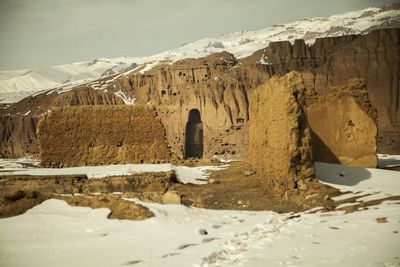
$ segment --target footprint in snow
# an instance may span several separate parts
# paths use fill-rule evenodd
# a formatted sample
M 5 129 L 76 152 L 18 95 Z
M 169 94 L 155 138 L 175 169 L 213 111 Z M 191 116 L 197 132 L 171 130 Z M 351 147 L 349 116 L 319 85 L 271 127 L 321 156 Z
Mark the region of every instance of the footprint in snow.
M 133 265 L 143 262 L 142 260 L 135 260 L 131 261 L 129 261 L 126 263 L 121 265 Z
M 217 224 L 211 226 L 213 227 L 211 228 L 218 229 L 222 227 L 221 225 L 215 225 Z
M 198 233 L 199 231 L 199 234 L 204 235 L 208 235 L 208 234 L 207 230 L 203 229 L 199 229 Z
M 199 244 L 185 244 L 181 245 L 176 249 L 181 250 L 186 249 L 186 248 L 198 245 Z
M 204 238 L 202 241 L 202 243 L 208 243 L 218 239 L 220 238 Z
M 180 253 L 169 253 L 164 255 L 160 258 L 165 258 L 175 256 L 180 255 Z

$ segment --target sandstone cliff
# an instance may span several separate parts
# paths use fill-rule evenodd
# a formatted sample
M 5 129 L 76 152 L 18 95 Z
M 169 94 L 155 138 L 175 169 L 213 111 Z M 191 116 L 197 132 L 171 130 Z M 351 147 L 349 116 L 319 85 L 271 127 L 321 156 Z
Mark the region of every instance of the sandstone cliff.
M 124 163 L 151 163 L 169 160 L 170 155 L 165 138 L 165 131 L 156 115 L 154 107 L 138 105 L 136 106 L 82 106 L 57 108 L 50 112 L 39 122 L 37 134 L 42 165 L 52 167 L 113 164 Z
M 296 40 L 293 45 L 288 42 L 271 43 L 266 49 L 258 51 L 242 62 L 250 65 L 261 58 L 269 63 L 262 65 L 264 71 L 272 75 L 283 75 L 290 71 L 301 71 L 306 87 L 313 88 L 319 95 L 326 95 L 331 87 L 343 85 L 350 79 L 359 78 L 364 80 L 372 105 L 377 109 L 379 117 L 378 146 L 378 151 L 382 153 L 400 154 L 400 49 L 400 28 L 374 30 L 366 35 L 353 35 L 331 38 L 317 39 L 314 45 L 309 46 L 305 44 L 303 40 Z
M 281 76 L 293 70 L 300 72 L 306 87 L 314 90 L 320 95 L 326 95 L 332 87 L 343 85 L 350 79 L 360 78 L 364 80 L 372 105 L 377 108 L 379 116 L 378 139 L 378 151 L 384 153 L 400 154 L 400 94 L 399 90 L 400 38 L 400 29 L 375 30 L 367 35 L 355 35 L 340 37 L 318 39 L 314 45 L 308 46 L 301 40 L 296 40 L 293 45 L 288 42 L 271 43 L 267 48 L 256 52 L 250 57 L 238 60 L 228 53 L 217 53 L 203 58 L 182 60 L 171 64 L 161 64 L 148 71 L 138 69 L 125 75 L 116 75 L 103 78 L 97 81 L 66 90 L 55 90 L 27 98 L 0 111 L 1 116 L 12 117 L 7 134 L 1 137 L 1 153 L 12 156 L 9 140 L 15 140 L 12 145 L 28 143 L 28 137 L 19 133 L 33 131 L 20 121 L 22 117 L 15 117 L 15 113 L 24 114 L 28 113 L 26 120 L 40 118 L 54 106 L 112 104 L 150 104 L 154 105 L 165 129 L 167 142 L 172 153 L 180 157 L 185 156 L 185 133 L 190 111 L 199 111 L 202 126 L 204 147 L 202 153 L 204 157 L 225 153 L 245 155 L 248 145 L 249 102 L 248 95 L 251 90 L 267 81 L 274 75 Z M 19 145 L 24 153 L 32 153 L 34 149 L 29 149 L 24 145 Z M 6 127 L 5 123 L 6 119 L 1 119 L 2 129 Z M 32 143 L 37 142 L 33 135 Z
M 346 86 L 342 86 L 331 89 L 326 95 L 313 99 L 308 99 L 308 104 L 306 110 L 307 116 L 307 120 L 312 132 L 311 142 L 313 153 L 313 157 L 315 161 L 337 163 L 354 166 L 371 167 L 375 168 L 378 164 L 376 153 L 377 147 L 376 143 L 377 129 L 377 114 L 376 110 L 369 101 L 368 94 L 362 81 L 358 80 L 352 80 Z
M 280 78 L 275 77 L 252 91 L 250 99 L 251 103 L 250 110 L 249 150 L 247 160 L 249 164 L 254 166 L 258 174 L 265 177 L 265 181 L 268 185 L 282 189 L 295 188 L 299 187 L 304 188 L 305 181 L 314 178 L 314 169 L 311 152 L 310 141 L 310 132 L 303 107 L 306 98 L 304 85 L 300 73 L 292 72 Z

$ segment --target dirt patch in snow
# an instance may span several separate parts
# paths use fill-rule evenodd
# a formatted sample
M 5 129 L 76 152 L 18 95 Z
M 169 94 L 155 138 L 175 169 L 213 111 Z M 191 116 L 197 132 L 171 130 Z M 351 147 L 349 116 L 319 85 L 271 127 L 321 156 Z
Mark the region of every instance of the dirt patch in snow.
M 110 215 L 109 213 L 108 218 L 113 219 L 123 219 L 138 220 L 142 220 L 153 217 L 154 215 L 149 209 L 140 205 L 134 203 L 130 201 L 124 200 L 121 197 L 108 194 L 109 195 L 87 196 L 58 196 L 54 198 L 66 201 L 69 205 L 76 206 L 84 206 L 94 208 L 107 208 L 111 210 Z
M 316 180 L 311 180 L 307 185 L 309 190 L 302 190 L 295 188 L 282 192 L 275 190 L 265 182 L 265 178 L 263 174 L 250 171 L 251 175 L 247 172 L 251 166 L 239 162 L 233 164 L 227 169 L 215 171 L 210 171 L 211 174 L 208 179 L 209 184 L 201 185 L 189 185 L 175 184 L 169 189 L 177 191 L 181 198 L 184 205 L 210 209 L 243 210 L 270 210 L 278 212 L 298 212 L 307 210 L 317 207 L 321 207 L 325 210 L 335 210 L 336 203 L 330 198 L 341 194 L 338 190 L 320 183 Z
M 18 215 L 50 198 L 57 198 L 67 201 L 70 205 L 87 206 L 94 208 L 105 207 L 110 208 L 112 212 L 109 218 L 132 219 L 142 219 L 146 215 L 135 206 L 131 207 L 117 196 L 121 196 L 123 191 L 126 195 L 156 202 L 161 202 L 162 196 L 168 189 L 173 184 L 177 182 L 174 172 L 159 172 L 157 173 L 145 173 L 126 176 L 109 177 L 100 179 L 88 179 L 85 175 L 65 176 L 2 176 L 0 182 L 0 218 L 14 216 Z M 93 197 L 93 193 L 100 196 Z

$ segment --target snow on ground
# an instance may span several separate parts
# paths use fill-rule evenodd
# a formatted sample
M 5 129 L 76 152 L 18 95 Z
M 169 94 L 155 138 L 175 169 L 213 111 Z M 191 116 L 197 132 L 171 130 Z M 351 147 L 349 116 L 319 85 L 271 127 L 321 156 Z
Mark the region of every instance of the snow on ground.
M 345 214 L 339 212 L 308 214 L 303 214 L 298 218 L 293 219 L 285 223 L 278 234 L 266 241 L 262 247 L 251 250 L 244 257 L 243 261 L 228 266 L 305 266 L 309 267 L 330 266 L 400 266 L 400 223 L 399 200 L 397 204 L 386 202 L 378 206 L 360 212 Z M 378 223 L 376 218 L 387 218 L 387 223 Z
M 35 159 L 27 157 L 23 158 L 14 159 L 4 158 L 0 158 L 0 176 L 2 172 L 7 173 L 8 173 L 12 171 L 15 171 L 27 169 L 32 169 L 39 166 L 40 165 L 40 161 L 36 159 Z
M 400 155 L 394 155 L 382 154 L 378 154 L 379 164 L 379 168 L 390 167 L 396 166 L 400 166 Z
M 90 82 L 106 75 L 113 75 L 119 73 L 129 72 L 136 68 L 141 68 L 140 73 L 150 70 L 161 62 L 170 63 L 186 58 L 199 58 L 217 52 L 227 51 L 234 54 L 238 59 L 248 56 L 257 50 L 267 47 L 270 42 L 288 40 L 292 42 L 296 39 L 304 38 L 310 45 L 317 38 L 350 34 L 364 34 L 374 27 L 381 25 L 388 24 L 392 21 L 400 21 L 400 13 L 397 9 L 382 12 L 377 8 L 369 8 L 359 11 L 354 11 L 328 17 L 319 17 L 302 20 L 286 24 L 275 25 L 254 31 L 243 31 L 226 34 L 216 37 L 209 37 L 186 44 L 180 47 L 147 57 L 119 57 L 110 59 L 106 58 L 97 59 L 91 62 L 80 62 L 69 64 L 28 70 L 0 71 L 0 103 L 10 103 L 18 101 L 37 92 L 57 88 L 59 93 L 67 91 L 76 85 Z M 263 63 L 268 63 L 268 59 L 262 58 Z
M 387 170 L 368 168 L 359 168 L 319 162 L 316 162 L 316 175 L 322 182 L 339 189 L 344 192 L 349 191 L 355 193 L 361 191 L 363 195 L 368 194 L 372 194 L 367 198 L 370 200 L 388 197 L 395 195 L 399 195 L 400 189 L 400 172 Z M 360 194 L 353 194 L 346 194 L 349 198 Z M 365 202 L 368 199 L 362 198 Z M 339 196 L 339 198 L 343 198 L 345 196 Z
M 400 266 L 400 222 L 399 201 L 386 201 L 363 211 L 347 214 L 339 211 L 326 213 L 279 214 L 271 212 L 209 210 L 173 205 L 166 205 L 143 203 L 137 200 L 130 200 L 148 207 L 155 213 L 155 217 L 144 221 L 112 220 L 106 218 L 110 210 L 68 206 L 65 202 L 57 200 L 49 200 L 19 216 L 0 220 L 0 266 L 164 266 L 343 266 Z M 350 168 L 332 164 L 316 163 L 317 176 L 324 182 L 343 190 L 349 190 L 353 192 L 368 192 L 375 189 L 385 195 L 400 195 L 400 172 L 372 169 Z M 192 178 L 197 175 L 192 168 L 186 167 L 176 170 Z
M 66 168 L 41 168 L 37 166 L 41 163 L 40 162 L 31 158 L 9 159 L 0 158 L 0 175 L 21 175 L 44 176 L 73 175 L 87 175 L 88 179 L 97 178 L 101 178 L 115 176 L 121 176 L 130 175 L 138 173 L 151 172 L 165 172 L 174 170 L 178 180 L 183 183 L 202 184 L 207 183 L 208 173 L 209 170 L 219 170 L 227 167 L 227 165 L 217 166 L 203 166 L 197 167 L 173 166 L 170 164 L 131 164 L 117 165 L 95 166 L 72 167 Z
M 180 181 L 183 181 L 184 183 L 201 184 L 206 184 L 207 182 L 208 175 L 205 173 L 210 170 L 220 170 L 225 168 L 229 166 L 227 165 L 224 165 L 220 166 L 206 166 L 194 167 L 178 166 L 174 168 L 175 170 L 176 175 Z
M 49 200 L 34 208 L 21 216 L 0 220 L 0 266 L 20 266 L 29 262 L 29 266 L 107 266 L 117 266 L 132 265 L 137 262 L 134 266 L 191 266 L 191 262 L 200 262 L 201 257 L 206 257 L 219 247 L 220 243 L 228 242 L 238 234 L 243 234 L 249 229 L 256 228 L 256 224 L 267 223 L 275 219 L 276 215 L 271 212 L 251 212 L 217 211 L 204 210 L 176 205 L 166 205 L 146 204 L 157 216 L 144 221 L 135 222 L 127 220 L 110 220 L 105 218 L 110 211 L 106 209 L 77 208 L 68 206 L 65 202 L 57 200 Z

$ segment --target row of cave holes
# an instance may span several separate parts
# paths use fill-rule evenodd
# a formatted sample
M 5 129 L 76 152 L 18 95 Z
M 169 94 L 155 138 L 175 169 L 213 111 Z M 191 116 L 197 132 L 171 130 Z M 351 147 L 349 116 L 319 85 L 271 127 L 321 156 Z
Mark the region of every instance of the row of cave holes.
M 190 76 L 186 76 L 186 73 L 180 71 L 178 74 L 179 77 L 188 77 L 184 80 L 187 82 L 189 82 L 192 77 Z M 201 79 L 202 83 L 203 82 L 207 81 L 208 75 L 209 74 L 204 74 L 204 78 Z M 201 81 L 198 79 L 195 81 L 198 83 Z
M 186 73 L 184 73 L 180 71 L 178 74 L 179 77 L 184 76 L 182 77 L 186 77 Z M 205 76 L 203 77 L 208 78 L 208 75 L 206 74 L 203 75 Z
M 381 136 L 378 138 L 378 142 L 380 143 L 384 142 L 384 138 L 385 137 Z M 393 139 L 388 141 L 392 143 L 392 144 L 396 143 L 396 140 Z
M 161 96 L 165 96 L 167 93 L 168 92 L 164 89 L 162 89 L 161 92 Z M 173 92 L 172 94 L 173 96 L 177 96 L 178 93 L 179 95 L 179 92 Z

